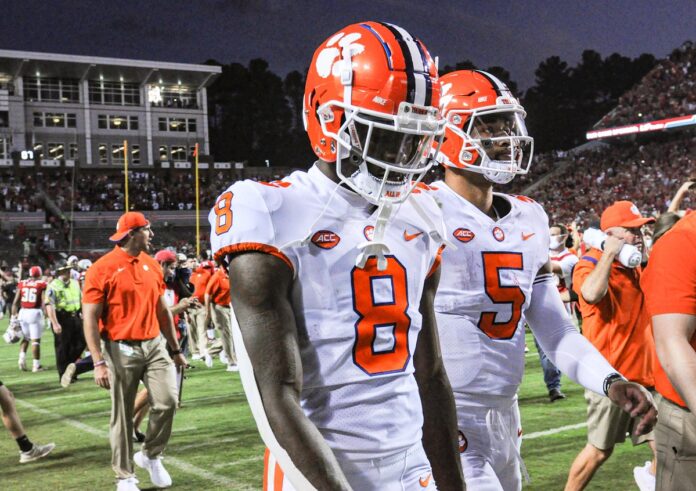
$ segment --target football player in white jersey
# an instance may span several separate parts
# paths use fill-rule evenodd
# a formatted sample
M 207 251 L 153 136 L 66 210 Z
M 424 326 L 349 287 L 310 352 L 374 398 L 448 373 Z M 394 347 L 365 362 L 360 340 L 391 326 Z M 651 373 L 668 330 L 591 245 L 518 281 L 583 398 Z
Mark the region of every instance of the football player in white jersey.
M 521 427 L 516 395 L 524 370 L 525 320 L 529 324 L 542 347 L 554 364 L 572 379 L 589 389 L 608 396 L 631 413 L 643 415 L 638 431 L 648 432 L 657 419 L 651 396 L 640 386 L 625 381 L 574 327 L 562 304 L 551 272 L 548 219 L 542 207 L 530 198 L 494 193 L 492 186 L 509 182 L 517 174 L 527 173 L 531 162 L 533 141 L 527 134 L 524 122 L 525 112 L 504 84 L 492 75 L 481 71 L 463 70 L 442 76 L 442 109 L 447 122 L 444 142 L 435 157 L 445 168 L 445 179 L 431 184 L 445 218 L 447 235 L 457 243 L 458 249 L 446 248 L 442 256 L 442 271 L 435 306 L 443 356 L 457 404 L 461 459 L 467 486 L 476 490 L 515 490 L 521 488 L 521 467 L 526 474 L 520 455 Z
M 434 140 L 442 137 L 444 122 L 439 113 L 439 87 L 436 67 L 422 43 L 398 26 L 372 21 L 347 26 L 320 44 L 309 67 L 303 104 L 305 127 L 318 160 L 308 172 L 296 172 L 283 180 L 270 183 L 237 182 L 221 194 L 210 214 L 212 246 L 216 259 L 227 259 L 232 293 L 234 345 L 239 346 L 240 375 L 259 430 L 267 447 L 264 489 L 387 490 L 443 489 L 462 489 L 464 485 L 457 449 L 456 414 L 451 389 L 442 364 L 432 304 L 438 282 L 443 223 L 434 199 L 415 186 L 432 164 L 427 159 Z

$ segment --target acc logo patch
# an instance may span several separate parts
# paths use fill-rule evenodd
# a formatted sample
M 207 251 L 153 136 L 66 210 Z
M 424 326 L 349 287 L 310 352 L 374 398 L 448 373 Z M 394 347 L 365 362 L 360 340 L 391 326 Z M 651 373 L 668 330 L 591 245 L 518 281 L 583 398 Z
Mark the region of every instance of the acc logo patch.
M 503 231 L 503 230 L 498 227 L 495 227 L 492 231 L 493 236 L 497 241 L 501 242 L 505 239 L 505 235 Z
M 321 230 L 312 235 L 311 242 L 315 245 L 323 249 L 331 249 L 338 245 L 341 239 L 337 234 L 331 231 L 325 230 Z
M 369 225 L 364 228 L 363 233 L 365 237 L 368 241 L 372 241 L 373 240 L 374 232 L 374 226 L 370 225 Z
M 466 450 L 468 446 L 468 442 L 466 438 L 462 432 L 458 430 L 458 444 L 459 452 L 462 453 Z
M 464 228 L 458 228 L 453 232 L 453 236 L 459 241 L 465 243 L 469 242 L 475 238 L 475 234 L 471 230 Z

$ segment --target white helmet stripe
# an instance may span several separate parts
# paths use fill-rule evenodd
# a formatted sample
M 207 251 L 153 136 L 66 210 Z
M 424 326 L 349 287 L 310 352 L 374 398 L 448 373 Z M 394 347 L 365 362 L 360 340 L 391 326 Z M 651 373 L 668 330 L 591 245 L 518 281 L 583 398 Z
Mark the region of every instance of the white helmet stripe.
M 427 84 L 425 75 L 422 73 L 414 73 L 415 87 L 415 91 L 414 104 L 422 106 L 426 105 Z

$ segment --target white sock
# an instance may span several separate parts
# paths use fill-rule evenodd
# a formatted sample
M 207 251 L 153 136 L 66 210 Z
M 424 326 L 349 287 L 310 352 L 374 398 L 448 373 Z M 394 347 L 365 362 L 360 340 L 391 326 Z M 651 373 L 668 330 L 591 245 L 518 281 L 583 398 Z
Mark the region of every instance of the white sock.
M 26 352 L 19 351 L 19 359 L 20 361 L 25 360 L 26 356 Z
M 40 365 L 40 360 L 38 359 L 33 359 L 33 367 L 39 367 Z
M 208 329 L 207 331 L 207 335 L 208 339 L 213 340 L 215 339 L 215 333 L 214 329 Z

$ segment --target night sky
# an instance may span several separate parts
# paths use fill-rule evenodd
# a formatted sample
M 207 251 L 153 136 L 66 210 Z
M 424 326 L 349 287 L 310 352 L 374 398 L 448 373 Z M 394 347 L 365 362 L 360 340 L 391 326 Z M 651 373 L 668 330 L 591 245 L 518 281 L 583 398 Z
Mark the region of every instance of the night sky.
M 649 1 L 643 0 L 601 0 L 567 1 L 439 0 L 435 2 L 400 0 L 305 1 L 297 0 L 141 0 L 137 1 L 65 0 L 0 0 L 0 48 L 115 57 L 199 63 L 211 58 L 223 63 L 238 62 L 245 64 L 254 57 L 269 60 L 271 70 L 282 76 L 292 70 L 305 70 L 316 47 L 327 37 L 345 25 L 363 20 L 383 20 L 401 25 L 423 41 L 433 55 L 439 56 L 441 66 L 469 58 L 481 68 L 498 65 L 507 69 L 523 89 L 534 83 L 534 71 L 539 62 L 552 55 L 558 55 L 572 66 L 576 64 L 583 50 L 592 48 L 605 56 L 615 52 L 631 57 L 647 52 L 661 59 L 688 39 L 696 40 L 696 3 L 692 0 Z

